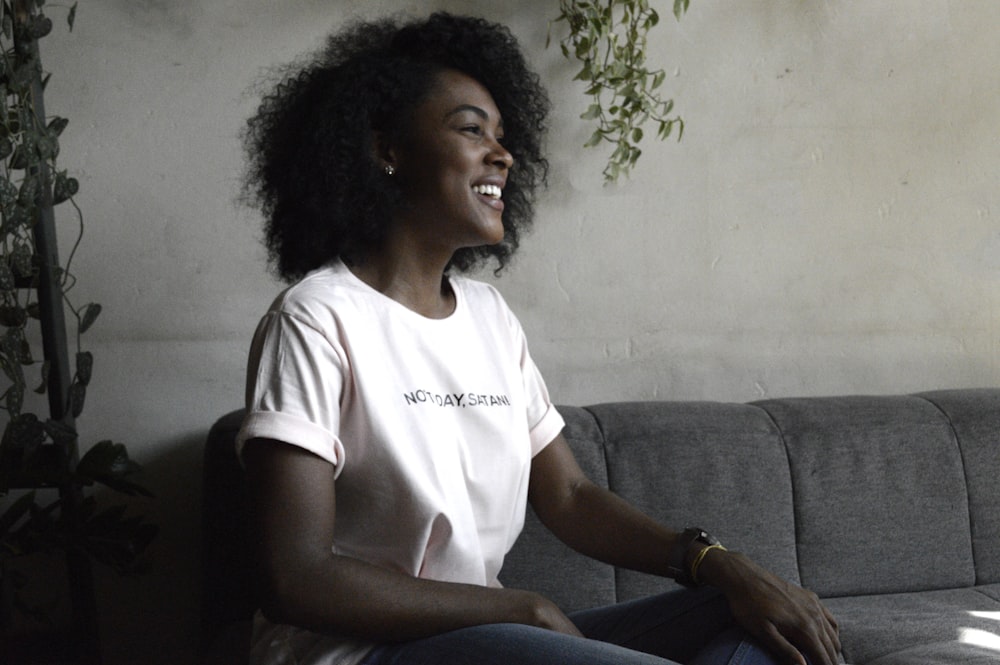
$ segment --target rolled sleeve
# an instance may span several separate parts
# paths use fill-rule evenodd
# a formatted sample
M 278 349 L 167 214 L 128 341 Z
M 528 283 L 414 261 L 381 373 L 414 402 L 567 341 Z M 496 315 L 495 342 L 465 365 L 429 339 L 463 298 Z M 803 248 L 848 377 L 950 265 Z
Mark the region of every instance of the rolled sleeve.
M 346 364 L 342 350 L 307 321 L 279 311 L 269 313 L 262 321 L 255 335 L 250 355 L 246 400 L 247 414 L 237 439 L 237 453 L 241 455 L 246 441 L 256 438 L 273 439 L 306 449 L 335 465 L 339 473 L 344 461 L 344 448 L 338 436 L 340 425 L 340 403 L 343 390 Z

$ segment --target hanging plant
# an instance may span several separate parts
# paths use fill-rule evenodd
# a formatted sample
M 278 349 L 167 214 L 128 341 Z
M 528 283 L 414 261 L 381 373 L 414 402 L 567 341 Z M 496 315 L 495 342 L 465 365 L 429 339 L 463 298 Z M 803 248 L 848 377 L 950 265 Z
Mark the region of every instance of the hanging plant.
M 70 268 L 83 232 L 83 214 L 74 200 L 80 182 L 59 166 L 60 137 L 69 123 L 64 117 L 45 115 L 42 94 L 49 79 L 39 59 L 38 41 L 53 32 L 53 21 L 42 12 L 43 0 L 1 0 L 0 5 L 0 423 L 4 423 L 0 447 L 0 500 L 12 490 L 22 490 L 0 514 L 0 592 L 0 626 L 14 609 L 26 610 L 16 592 L 21 582 L 6 574 L 10 560 L 37 552 L 59 550 L 105 563 L 121 571 L 131 570 L 156 533 L 156 527 L 137 517 L 127 517 L 123 506 L 99 509 L 94 496 L 85 496 L 82 489 L 100 484 L 127 495 L 149 495 L 149 491 L 129 480 L 139 466 L 129 458 L 125 445 L 106 440 L 92 446 L 80 458 L 74 420 L 82 414 L 94 365 L 93 355 L 82 347 L 82 335 L 95 323 L 102 309 L 98 303 L 74 304 L 71 295 L 77 281 Z M 60 266 L 55 247 L 54 205 L 66 210 L 78 230 L 66 263 Z M 58 488 L 58 498 L 43 504 L 35 488 Z M 71 32 L 76 14 L 76 3 L 65 14 Z M 72 359 L 68 351 L 67 327 L 74 328 Z M 28 341 L 42 338 L 42 355 Z M 48 416 L 37 415 L 48 403 Z
M 586 94 L 593 100 L 581 117 L 598 125 L 584 147 L 593 147 L 609 143 L 614 147 L 603 172 L 606 184 L 616 182 L 620 176 L 629 174 L 642 154 L 638 144 L 647 136 L 643 126 L 651 122 L 659 139 L 664 140 L 674 135 L 680 140 L 684 126 L 682 118 L 673 113 L 674 100 L 661 98 L 660 91 L 666 77 L 665 69 L 649 69 L 646 63 L 647 33 L 659 23 L 659 15 L 648 0 L 560 0 L 560 14 L 552 23 L 566 23 L 570 33 L 559 43 L 565 58 L 578 60 L 582 67 L 574 78 L 587 84 Z M 677 21 L 686 13 L 690 0 L 674 0 L 673 12 Z

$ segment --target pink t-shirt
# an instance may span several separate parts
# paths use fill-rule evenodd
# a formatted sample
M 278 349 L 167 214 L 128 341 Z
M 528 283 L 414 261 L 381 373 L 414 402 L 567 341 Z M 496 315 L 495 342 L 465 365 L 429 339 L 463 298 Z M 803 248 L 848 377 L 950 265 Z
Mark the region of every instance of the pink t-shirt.
M 303 447 L 336 466 L 337 515 L 333 551 L 428 579 L 495 586 L 504 557 L 523 527 L 531 458 L 555 438 L 564 425 L 528 352 L 523 330 L 497 291 L 489 285 L 462 277 L 448 278 L 456 296 L 456 310 L 446 319 L 425 318 L 364 284 L 340 260 L 305 277 L 278 297 L 260 324 L 251 349 L 247 391 L 248 414 L 237 442 L 239 452 L 249 438 L 272 438 Z M 326 663 L 353 663 L 360 657 L 327 653 Z M 283 628 L 290 638 L 298 629 Z M 354 651 L 344 644 L 334 651 Z

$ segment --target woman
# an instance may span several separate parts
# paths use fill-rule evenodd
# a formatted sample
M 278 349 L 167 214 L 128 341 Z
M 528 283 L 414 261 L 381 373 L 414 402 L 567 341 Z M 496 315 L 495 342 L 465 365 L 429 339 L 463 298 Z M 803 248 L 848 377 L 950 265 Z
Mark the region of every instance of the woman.
M 438 14 L 403 26 L 387 21 L 358 24 L 331 38 L 318 58 L 291 71 L 267 97 L 248 127 L 249 192 L 267 215 L 267 244 L 279 274 L 294 284 L 274 302 L 255 335 L 248 374 L 248 415 L 237 443 L 248 473 L 259 535 L 263 604 L 255 626 L 253 662 L 352 664 L 573 663 L 768 662 L 834 663 L 839 648 L 835 623 L 814 595 L 780 580 L 696 530 L 676 534 L 585 479 L 560 431 L 564 425 L 529 354 L 521 327 L 493 288 L 458 274 L 492 259 L 503 269 L 531 216 L 534 190 L 545 180 L 547 164 L 540 149 L 548 100 L 507 29 L 480 20 Z M 500 588 L 497 578 L 504 556 L 520 532 L 527 500 L 554 533 L 574 548 L 607 562 L 714 586 L 566 616 L 552 602 L 530 591 Z

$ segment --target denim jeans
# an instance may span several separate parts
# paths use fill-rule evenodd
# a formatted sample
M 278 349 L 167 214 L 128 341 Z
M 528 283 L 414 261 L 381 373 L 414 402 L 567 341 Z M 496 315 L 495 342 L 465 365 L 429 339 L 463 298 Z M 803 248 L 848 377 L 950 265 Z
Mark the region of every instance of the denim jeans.
M 674 591 L 634 601 L 577 612 L 569 615 L 587 640 L 521 624 L 494 624 L 470 627 L 407 643 L 378 646 L 366 656 L 361 665 L 668 665 L 680 663 L 695 665 L 774 665 L 775 661 L 736 627 L 725 600 L 716 590 L 707 588 Z

